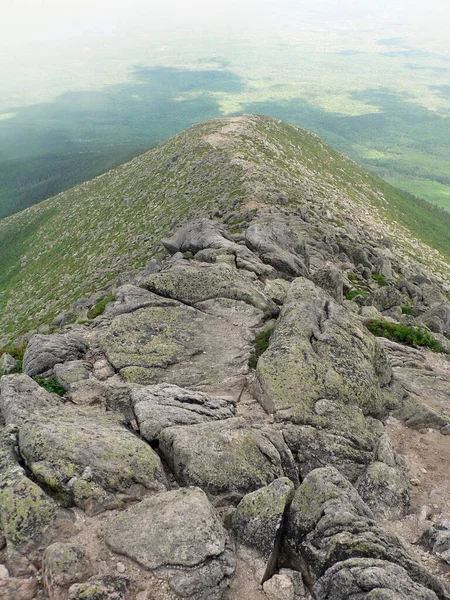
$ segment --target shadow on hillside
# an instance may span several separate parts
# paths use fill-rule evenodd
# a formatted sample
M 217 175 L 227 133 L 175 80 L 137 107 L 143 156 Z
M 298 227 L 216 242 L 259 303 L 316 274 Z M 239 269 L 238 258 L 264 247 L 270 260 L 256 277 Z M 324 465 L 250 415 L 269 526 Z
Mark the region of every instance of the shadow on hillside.
M 214 92 L 236 93 L 245 89 L 245 81 L 227 69 L 178 69 L 164 66 L 151 68 L 136 64 L 130 74 L 130 83 L 108 86 L 98 91 L 65 92 L 53 101 L 9 110 L 15 117 L 0 120 L 0 217 L 20 210 L 116 166 L 195 123 L 221 116 L 219 104 L 214 96 Z

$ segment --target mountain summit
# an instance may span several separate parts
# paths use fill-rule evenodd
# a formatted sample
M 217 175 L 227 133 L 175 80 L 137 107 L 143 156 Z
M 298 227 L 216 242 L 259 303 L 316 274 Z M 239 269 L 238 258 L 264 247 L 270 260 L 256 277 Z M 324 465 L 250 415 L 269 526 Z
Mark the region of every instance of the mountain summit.
M 73 302 L 107 286 L 122 272 L 143 267 L 150 258 L 162 250 L 161 240 L 170 229 L 196 217 L 209 217 L 227 221 L 235 231 L 256 212 L 277 206 L 288 212 L 301 211 L 330 229 L 369 230 L 374 237 L 389 237 L 400 256 L 423 263 L 440 277 L 446 277 L 446 266 L 443 261 L 450 256 L 449 230 L 450 216 L 388 186 L 324 143 L 314 134 L 271 118 L 251 115 L 211 121 L 190 128 L 152 150 L 105 174 L 15 215 L 0 221 L 0 254 L 2 258 L 0 277 L 0 343 L 5 344 L 37 326 L 50 322 L 61 310 L 67 310 Z

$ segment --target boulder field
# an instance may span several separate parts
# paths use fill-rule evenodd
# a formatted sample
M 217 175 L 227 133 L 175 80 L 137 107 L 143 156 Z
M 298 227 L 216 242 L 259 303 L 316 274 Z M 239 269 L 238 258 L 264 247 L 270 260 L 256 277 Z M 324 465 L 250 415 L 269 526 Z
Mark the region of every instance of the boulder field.
M 76 307 L 89 306 L 89 299 L 72 308 L 76 321 L 30 337 L 20 370 L 12 355 L 2 355 L 0 387 L 0 598 L 7 600 L 302 600 L 449 600 L 450 503 L 437 497 L 430 478 L 426 507 L 417 504 L 418 481 L 407 440 L 434 435 L 445 450 L 450 430 L 450 305 L 444 284 L 413 261 L 406 263 L 384 241 L 367 231 L 349 232 L 292 209 L 266 208 L 244 212 L 237 231 L 209 218 L 188 222 L 163 242 L 168 253 L 152 260 L 144 271 L 126 273 L 103 294 L 112 298 L 101 315 L 87 321 Z M 408 338 L 404 331 L 420 332 L 425 346 Z M 57 383 L 61 394 L 53 393 L 47 382 Z

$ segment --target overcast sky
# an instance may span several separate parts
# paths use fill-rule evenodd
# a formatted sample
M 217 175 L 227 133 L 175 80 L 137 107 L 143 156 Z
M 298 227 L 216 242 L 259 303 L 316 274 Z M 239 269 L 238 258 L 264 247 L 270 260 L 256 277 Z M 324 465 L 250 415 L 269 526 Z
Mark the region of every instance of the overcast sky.
M 88 33 L 102 33 L 106 35 L 136 27 L 163 30 L 184 24 L 195 29 L 207 27 L 234 27 L 241 29 L 254 23 L 270 25 L 292 19 L 312 22 L 354 20 L 359 22 L 375 18 L 406 25 L 410 29 L 428 29 L 430 33 L 434 30 L 442 32 L 450 28 L 450 12 L 446 0 L 344 0 L 125 0 L 3 0 L 2 13 L 0 24 L 0 40 L 9 43 L 16 41 L 59 39 Z

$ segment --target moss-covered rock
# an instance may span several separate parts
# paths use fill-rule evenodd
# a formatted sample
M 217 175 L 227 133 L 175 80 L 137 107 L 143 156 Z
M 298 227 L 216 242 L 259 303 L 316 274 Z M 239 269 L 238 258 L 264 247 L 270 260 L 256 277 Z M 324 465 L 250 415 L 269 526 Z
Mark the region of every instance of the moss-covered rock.
M 163 431 L 160 438 L 160 449 L 173 471 L 178 482 L 183 485 L 197 485 L 212 495 L 233 500 L 242 498 L 245 494 L 268 484 L 280 477 L 287 476 L 296 483 L 298 482 L 297 470 L 291 454 L 282 437 L 278 432 L 249 426 L 243 419 L 237 418 L 188 426 L 169 427 Z
M 38 485 L 27 478 L 24 471 L 18 462 L 18 457 L 15 448 L 16 441 L 14 432 L 4 430 L 0 435 L 0 521 L 4 536 L 9 544 L 15 547 L 20 547 L 33 540 L 38 539 L 48 525 L 52 523 L 57 515 L 58 507 L 56 503 L 44 493 Z
M 126 381 L 135 383 L 146 384 L 165 382 L 188 388 L 194 388 L 223 395 L 224 390 L 237 397 L 242 389 L 245 375 L 248 371 L 248 360 L 250 355 L 252 335 L 244 324 L 236 322 L 232 326 L 227 318 L 213 316 L 194 308 L 177 303 L 176 306 L 143 308 L 129 314 L 124 314 L 114 319 L 102 338 L 101 345 L 110 362 Z M 233 307 L 222 307 L 229 315 L 236 314 Z
M 159 458 L 151 448 L 122 425 L 118 415 L 105 414 L 95 409 L 66 408 L 44 412 L 35 415 L 22 426 L 19 433 L 19 449 L 34 477 L 57 495 L 62 502 L 68 505 L 74 504 L 93 514 L 120 504 L 120 500 L 114 495 L 119 493 L 133 498 L 145 489 L 159 491 L 165 488 L 165 477 Z
M 272 300 L 256 287 L 252 280 L 230 265 L 222 263 L 213 264 L 201 263 L 197 261 L 176 261 L 166 270 L 151 275 L 143 280 L 140 284 L 145 288 L 162 296 L 172 298 L 187 304 L 192 305 L 205 300 L 222 297 L 237 300 L 241 300 L 256 307 L 268 315 L 274 315 L 278 314 L 278 309 Z
M 385 399 L 381 389 L 390 383 L 392 374 L 387 358 L 374 337 L 367 333 L 364 329 L 346 309 L 338 304 L 325 292 L 309 280 L 298 278 L 292 283 L 278 323 L 272 336 L 268 350 L 259 358 L 257 369 L 257 389 L 261 403 L 267 411 L 276 414 L 277 419 L 326 426 L 328 416 L 315 414 L 314 407 L 317 401 L 324 398 L 332 400 L 342 405 L 355 404 L 361 408 L 364 414 L 375 415 L 382 413 L 385 408 Z
M 329 598 L 347 598 L 349 592 L 355 591 L 355 597 L 367 598 L 357 594 L 363 591 L 368 592 L 378 587 L 375 576 L 361 591 L 356 585 L 353 589 L 351 580 L 346 580 L 345 595 L 328 595 L 322 589 L 342 589 L 343 581 L 338 574 L 349 560 L 362 560 L 365 568 L 377 568 L 382 560 L 388 573 L 391 565 L 397 565 L 405 571 L 405 590 L 409 590 L 409 595 L 403 596 L 413 598 L 415 590 L 421 589 L 425 595 L 417 597 L 430 599 L 438 597 L 443 600 L 448 598 L 441 582 L 422 567 L 403 541 L 399 537 L 384 530 L 376 524 L 371 510 L 363 501 L 351 484 L 335 469 L 328 467 L 310 472 L 296 492 L 288 512 L 286 543 L 286 550 L 297 564 L 302 565 L 308 580 L 313 583 L 323 577 L 329 583 L 323 588 L 317 583 L 317 599 L 322 600 Z M 385 576 L 386 590 L 396 591 L 396 580 Z M 377 596 L 368 594 L 367 599 Z
M 238 540 L 245 545 L 256 548 L 267 560 L 273 551 L 280 535 L 283 518 L 286 509 L 294 495 L 294 484 L 287 478 L 280 478 L 268 485 L 244 496 L 233 515 L 232 522 L 232 528 Z

